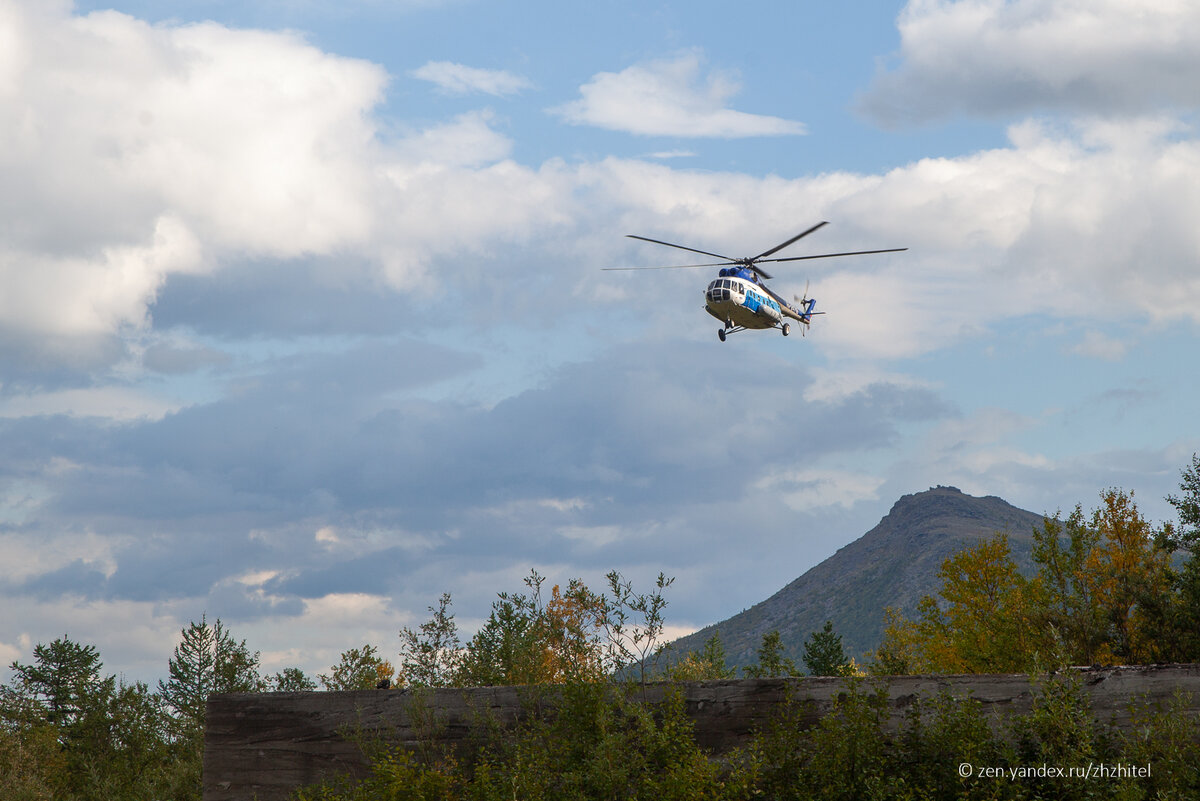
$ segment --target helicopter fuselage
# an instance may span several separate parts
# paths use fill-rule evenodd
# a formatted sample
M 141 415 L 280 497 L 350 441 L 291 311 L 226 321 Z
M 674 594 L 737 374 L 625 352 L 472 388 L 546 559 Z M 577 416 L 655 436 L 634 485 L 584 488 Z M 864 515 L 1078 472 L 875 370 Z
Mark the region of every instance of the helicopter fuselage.
M 752 269 L 722 269 L 719 277 L 710 282 L 705 292 L 705 310 L 729 328 L 760 329 L 783 327 L 785 318 L 807 323 L 812 308 L 798 309 L 790 304 L 759 281 Z

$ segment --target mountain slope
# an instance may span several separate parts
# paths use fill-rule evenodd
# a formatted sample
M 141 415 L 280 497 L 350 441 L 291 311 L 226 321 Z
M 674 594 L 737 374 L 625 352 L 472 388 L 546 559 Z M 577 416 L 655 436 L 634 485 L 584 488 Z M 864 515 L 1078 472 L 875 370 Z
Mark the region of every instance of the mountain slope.
M 892 605 L 910 615 L 922 595 L 935 594 L 940 585 L 936 574 L 947 557 L 999 532 L 1007 534 L 1014 557 L 1024 572 L 1031 572 L 1031 535 L 1033 527 L 1042 525 L 1042 516 L 1017 508 L 997 497 L 973 497 L 954 488 L 941 486 L 900 498 L 878 525 L 762 602 L 734 616 L 673 642 L 672 655 L 698 651 L 718 630 L 730 666 L 755 664 L 762 635 L 778 629 L 786 654 L 800 664 L 804 641 L 829 619 L 843 639 L 845 653 L 858 659 L 878 645 L 882 635 L 885 608 Z

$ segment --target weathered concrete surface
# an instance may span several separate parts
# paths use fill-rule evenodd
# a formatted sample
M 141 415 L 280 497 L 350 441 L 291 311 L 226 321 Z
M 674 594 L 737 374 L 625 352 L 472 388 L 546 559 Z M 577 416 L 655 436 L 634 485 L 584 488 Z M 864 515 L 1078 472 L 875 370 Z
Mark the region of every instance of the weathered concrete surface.
M 400 690 L 304 693 L 233 694 L 212 696 L 208 701 L 203 770 L 203 801 L 284 801 L 292 789 L 340 774 L 357 774 L 366 767 L 360 748 L 345 735 L 356 729 L 397 744 L 413 744 L 431 732 L 447 743 L 461 742 L 470 736 L 476 721 L 486 715 L 503 725 L 513 724 L 531 704 L 553 704 L 553 692 L 540 688 L 499 687 L 493 688 L 428 690 L 416 694 Z M 811 713 L 802 725 L 815 723 L 847 689 L 847 680 L 831 678 L 790 678 L 698 682 L 681 685 L 699 744 L 719 755 L 747 742 L 755 730 L 790 697 L 809 700 Z M 1119 727 L 1128 726 L 1132 704 L 1169 703 L 1178 691 L 1191 695 L 1190 709 L 1200 710 L 1200 664 L 1080 669 L 1097 719 Z M 978 700 L 985 714 L 997 719 L 1008 714 L 1028 712 L 1035 689 L 1027 675 L 969 675 L 965 676 L 919 676 L 864 680 L 868 688 L 882 684 L 888 690 L 890 722 L 897 726 L 915 699 L 934 697 L 941 691 Z M 646 702 L 661 703 L 669 685 L 652 684 L 645 689 Z

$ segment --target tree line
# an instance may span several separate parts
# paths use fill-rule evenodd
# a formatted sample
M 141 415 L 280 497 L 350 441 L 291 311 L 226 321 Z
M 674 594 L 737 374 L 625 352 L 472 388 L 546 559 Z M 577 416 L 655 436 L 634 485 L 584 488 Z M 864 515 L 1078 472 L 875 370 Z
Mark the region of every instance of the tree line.
M 260 657 L 218 620 L 210 622 L 205 616 L 185 627 L 168 663 L 168 677 L 154 686 L 105 674 L 98 648 L 64 637 L 34 647 L 31 662 L 12 662 L 10 682 L 0 686 L 0 797 L 8 801 L 123 801 L 127 799 L 199 800 L 206 700 L 215 693 L 507 685 L 598 685 L 616 680 L 645 681 L 651 678 L 688 679 L 732 677 L 718 638 L 712 638 L 700 654 L 689 654 L 666 669 L 656 667 L 663 650 L 665 591 L 674 580 L 660 574 L 651 592 L 637 592 L 630 581 L 614 571 L 607 576 L 607 591 L 596 594 L 579 579 L 545 590 L 546 578 L 532 570 L 521 592 L 499 594 L 484 625 L 465 642 L 460 639 L 449 594 L 442 595 L 425 624 L 401 630 L 399 655 L 395 666 L 370 644 L 344 651 L 338 663 L 314 679 L 294 666 L 269 675 L 262 671 Z M 828 630 L 816 634 L 810 670 L 838 672 L 848 665 L 837 636 Z M 760 664 L 749 668 L 747 675 L 781 675 L 799 672 L 791 660 L 782 657 L 778 632 L 764 639 Z
M 508 736 L 484 741 L 484 762 L 459 763 L 453 754 L 428 759 L 388 752 L 380 756 L 382 774 L 450 793 L 361 795 L 369 787 L 313 790 L 306 798 L 427 798 L 485 796 L 498 786 L 479 778 L 502 776 L 513 787 L 534 769 L 599 770 L 595 758 L 635 765 L 670 758 L 720 786 L 762 790 L 767 775 L 775 797 L 797 797 L 779 790 L 787 771 L 822 757 L 812 748 L 821 737 L 844 738 L 815 729 L 804 743 L 763 739 L 741 778 L 697 756 L 683 714 L 654 717 L 623 690 L 651 679 L 675 681 L 734 678 L 717 635 L 698 652 L 664 658 L 665 593 L 674 580 L 661 573 L 652 589 L 640 593 L 619 572 L 608 573 L 603 591 L 595 592 L 579 579 L 553 586 L 533 570 L 520 591 L 499 593 L 484 624 L 464 642 L 457 629 L 449 593 L 429 608 L 429 621 L 402 631 L 395 665 L 370 644 L 351 649 L 315 680 L 296 667 L 266 675 L 255 652 L 217 620 L 190 623 L 168 662 L 168 676 L 154 687 L 105 674 L 97 648 L 64 638 L 35 646 L 31 663 L 13 662 L 12 679 L 0 687 L 0 798 L 24 801 L 199 799 L 205 700 L 212 693 L 511 685 L 558 686 L 579 708 L 571 713 L 614 740 L 556 730 L 564 721 L 532 720 L 519 736 L 532 738 L 515 750 L 500 747 Z M 891 610 L 883 641 L 864 671 L 876 675 L 924 672 L 1042 672 L 1064 665 L 1200 660 L 1200 457 L 1182 472 L 1181 494 L 1169 496 L 1180 523 L 1152 525 L 1142 517 L 1130 493 L 1109 489 L 1096 510 L 1046 518 L 1034 535 L 1034 576 L 1019 572 L 1002 534 L 953 556 L 943 565 L 938 595 L 925 597 L 911 619 Z M 840 637 L 828 623 L 804 642 L 803 668 L 784 656 L 778 631 L 763 636 L 755 665 L 743 668 L 742 676 L 865 675 L 843 651 Z M 1067 688 L 1047 697 L 1044 715 L 1077 715 L 1081 697 Z M 836 725 L 864 726 L 869 694 L 852 694 Z M 1180 726 L 1195 740 L 1195 722 L 1176 717 L 1161 725 L 1172 754 L 1178 755 Z M 875 723 L 868 736 L 886 759 L 897 758 L 899 744 Z M 680 785 L 700 794 L 655 797 L 744 797 L 710 792 L 678 775 Z M 1092 753 L 1099 754 L 1117 740 L 1089 729 Z M 911 748 L 928 748 L 919 719 Z M 1014 740 L 986 740 L 997 755 Z M 958 711 L 944 708 L 946 726 L 956 725 Z M 813 761 L 808 776 L 832 768 Z M 571 745 L 574 756 L 551 751 Z M 987 739 L 975 731 L 974 749 Z M 617 793 L 602 797 L 650 797 Z
M 937 594 L 923 597 L 911 618 L 889 608 L 883 641 L 875 652 L 871 671 L 880 674 L 931 673 L 1032 673 L 1069 665 L 1141 664 L 1200 661 L 1200 457 L 1193 455 L 1191 464 L 1183 470 L 1179 494 L 1166 497 L 1178 514 L 1178 523 L 1153 524 L 1140 513 L 1132 493 L 1114 488 L 1102 492 L 1100 505 L 1086 513 L 1080 504 L 1067 516 L 1045 516 L 1042 526 L 1033 530 L 1032 557 L 1036 570 L 1028 577 L 1018 569 L 1004 534 L 998 534 L 947 559 L 939 573 L 941 584 Z

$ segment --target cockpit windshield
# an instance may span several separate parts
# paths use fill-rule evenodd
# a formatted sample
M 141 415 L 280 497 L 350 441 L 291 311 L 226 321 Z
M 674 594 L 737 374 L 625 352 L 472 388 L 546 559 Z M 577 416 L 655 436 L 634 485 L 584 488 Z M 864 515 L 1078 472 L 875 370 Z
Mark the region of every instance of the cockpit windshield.
M 730 279 L 725 278 L 713 280 L 709 285 L 706 294 L 707 299 L 714 301 L 726 301 L 730 300 L 732 294 L 740 294 L 743 290 L 740 282 Z

